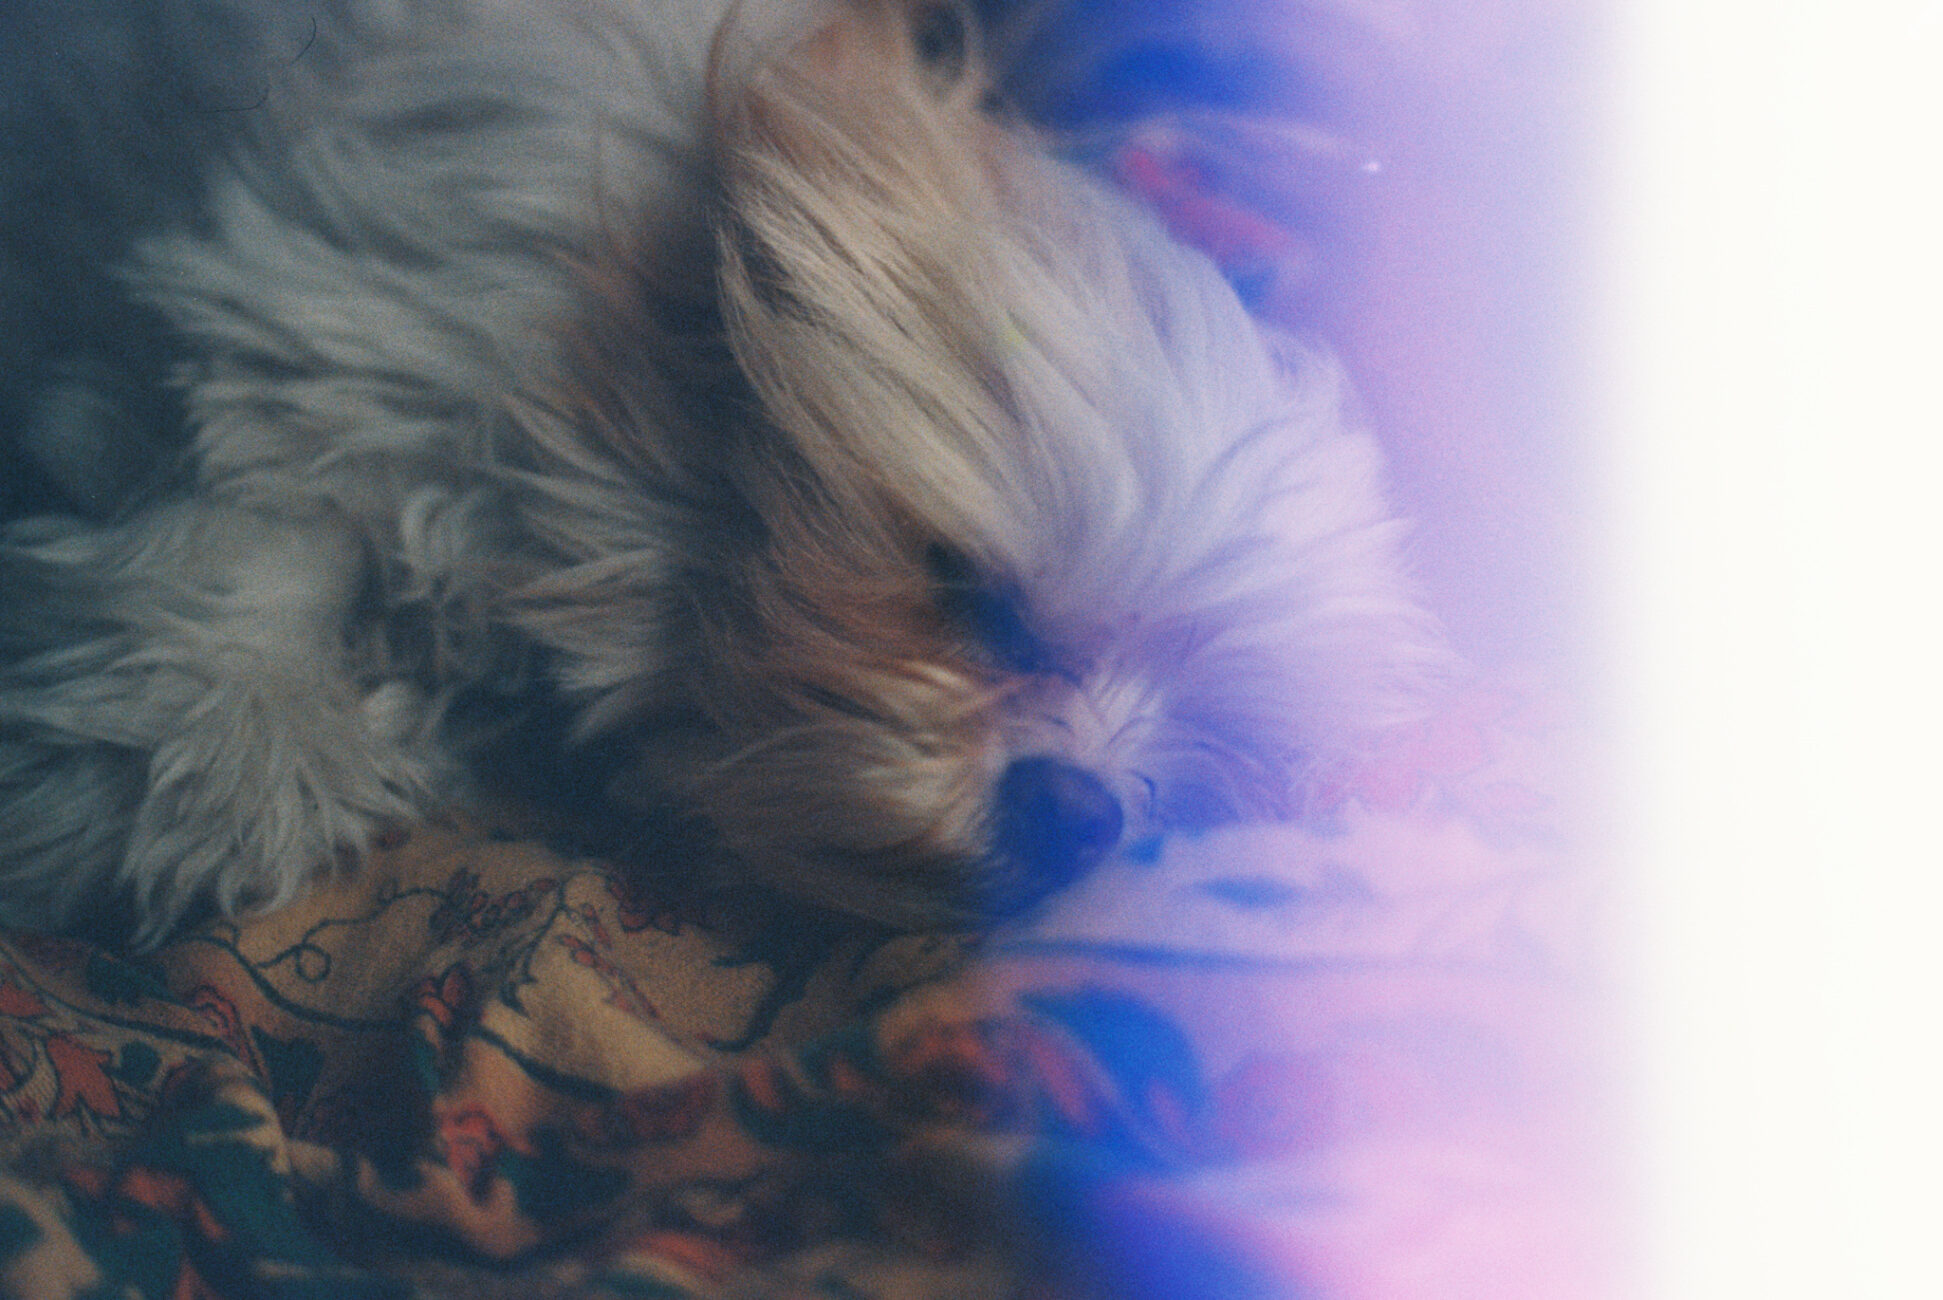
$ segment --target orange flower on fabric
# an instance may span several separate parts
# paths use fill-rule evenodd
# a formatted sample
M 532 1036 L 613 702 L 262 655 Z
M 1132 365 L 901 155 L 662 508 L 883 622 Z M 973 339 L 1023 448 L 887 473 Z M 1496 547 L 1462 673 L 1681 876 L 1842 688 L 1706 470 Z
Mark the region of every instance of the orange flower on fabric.
M 454 1027 L 474 1004 L 474 982 L 469 968 L 464 962 L 455 962 L 438 975 L 423 978 L 412 988 L 411 1005 L 435 1024 L 441 1037 L 449 1036 Z
M 57 1095 L 47 1115 L 54 1120 L 77 1114 L 87 1114 L 106 1119 L 122 1119 L 122 1108 L 106 1068 L 114 1059 L 112 1054 L 91 1048 L 68 1035 L 56 1033 L 47 1040 L 45 1049 L 57 1079 Z
M 1090 1056 L 1075 1051 L 1052 1034 L 1030 1028 L 1022 1030 L 1020 1045 L 1021 1054 L 1039 1093 L 1055 1115 L 1074 1133 L 1091 1136 L 1103 1131 L 1107 1104 L 1094 1075 Z
M 0 983 L 0 1015 L 18 1019 L 30 1019 L 46 1014 L 48 1009 L 44 1002 L 33 992 L 9 977 Z
M 251 1047 L 241 1015 L 233 999 L 217 987 L 205 983 L 197 986 L 186 995 L 184 1001 L 212 1026 L 218 1038 L 243 1060 L 252 1060 Z
M 475 1199 L 482 1199 L 493 1181 L 499 1155 L 508 1145 L 495 1119 L 483 1106 L 472 1104 L 453 1109 L 440 1116 L 437 1122 L 438 1145 L 446 1164 Z
M 610 990 L 606 1001 L 645 1023 L 657 1023 L 661 1018 L 657 1006 L 646 997 L 633 977 L 599 952 L 595 946 L 570 934 L 557 935 L 557 941 L 568 950 L 572 961 L 600 975 L 608 985 Z

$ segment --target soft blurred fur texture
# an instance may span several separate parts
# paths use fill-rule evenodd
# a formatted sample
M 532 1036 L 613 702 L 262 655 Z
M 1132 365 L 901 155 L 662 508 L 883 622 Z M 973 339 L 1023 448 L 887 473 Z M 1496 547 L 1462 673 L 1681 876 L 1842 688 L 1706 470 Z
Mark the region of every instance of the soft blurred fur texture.
M 37 118 L 81 65 L 121 91 L 68 108 L 105 117 L 0 172 L 12 192 L 77 195 L 94 227 L 52 251 L 11 225 L 0 306 L 26 350 L 0 389 L 13 454 L 70 507 L 12 524 L 0 556 L 0 920 L 43 927 L 119 922 L 152 943 L 200 911 L 273 907 L 398 819 L 461 793 L 479 717 L 566 713 L 562 743 L 525 759 L 578 780 L 577 754 L 600 752 L 602 796 L 692 830 L 711 869 L 896 926 L 971 919 L 1024 906 L 1133 837 L 1291 812 L 1312 766 L 1407 710 L 1442 655 L 1401 574 L 1372 441 L 1347 422 L 1338 372 L 1321 354 L 1261 334 L 1212 267 L 1046 148 L 993 102 L 976 35 L 953 9 L 888 0 L 725 5 L 719 0 L 125 0 L 76 28 L 51 0 L 30 0 L 12 19 L 10 113 Z M 87 286 L 93 307 L 63 306 L 63 284 Z M 168 201 L 110 191 L 153 184 Z

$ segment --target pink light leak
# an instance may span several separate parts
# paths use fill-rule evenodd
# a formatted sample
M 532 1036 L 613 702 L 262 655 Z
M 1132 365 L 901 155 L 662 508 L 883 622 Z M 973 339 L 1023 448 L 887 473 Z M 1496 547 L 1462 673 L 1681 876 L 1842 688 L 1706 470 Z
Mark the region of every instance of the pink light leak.
M 1606 86 L 1599 42 L 1602 13 L 1585 0 L 1191 0 L 1148 20 L 1143 0 L 1098 6 L 1138 28 L 1148 44 L 1167 39 L 1203 51 L 1211 66 L 1254 69 L 1231 103 L 1159 115 L 1131 134 L 1114 163 L 1121 180 L 1255 292 L 1257 310 L 1274 322 L 1318 334 L 1344 357 L 1374 426 L 1390 450 L 1394 494 L 1415 524 L 1413 563 L 1464 654 L 1495 664 L 1579 655 L 1602 612 L 1586 588 L 1600 510 L 1588 391 L 1596 184 Z M 1200 98 L 1228 97 L 1200 86 Z

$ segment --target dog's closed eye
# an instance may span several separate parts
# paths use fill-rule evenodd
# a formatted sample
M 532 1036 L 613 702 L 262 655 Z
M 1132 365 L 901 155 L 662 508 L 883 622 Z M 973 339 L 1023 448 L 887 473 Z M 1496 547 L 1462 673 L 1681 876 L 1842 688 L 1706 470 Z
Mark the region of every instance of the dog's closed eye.
M 918 60 L 937 93 L 941 95 L 957 84 L 970 62 L 970 36 L 964 16 L 955 6 L 948 4 L 932 4 L 919 7 L 910 19 L 911 42 Z
M 967 556 L 938 542 L 928 546 L 924 562 L 936 586 L 938 606 L 950 624 L 971 638 L 1003 670 L 1025 674 L 1045 673 L 1053 668 L 1051 654 L 1026 625 L 1019 593 L 1013 588 L 987 580 Z

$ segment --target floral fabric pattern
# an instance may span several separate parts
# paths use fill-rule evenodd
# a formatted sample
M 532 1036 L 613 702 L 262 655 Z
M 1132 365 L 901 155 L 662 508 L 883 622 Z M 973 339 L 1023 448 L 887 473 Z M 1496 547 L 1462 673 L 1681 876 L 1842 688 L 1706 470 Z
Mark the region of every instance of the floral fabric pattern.
M 299 907 L 246 923 L 209 924 L 150 959 L 129 961 L 71 942 L 15 935 L 0 945 L 0 1110 L 8 1134 L 0 1186 L 0 1294 L 19 1297 L 606 1296 L 1563 1297 L 1598 1294 L 1596 974 L 1581 937 L 1591 899 L 1549 794 L 1516 770 L 1552 770 L 1542 713 L 1499 693 L 1472 696 L 1326 785 L 1307 830 L 1259 829 L 1147 847 L 1091 879 L 1034 922 L 992 935 L 902 935 L 794 925 L 754 907 L 665 904 L 610 868 L 459 818 L 397 832 L 368 864 Z

